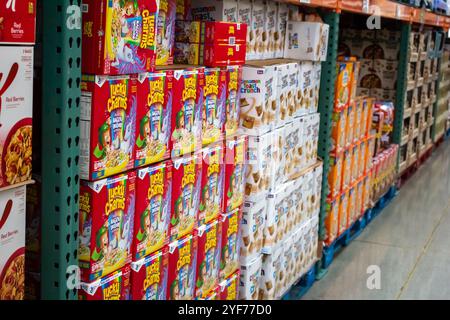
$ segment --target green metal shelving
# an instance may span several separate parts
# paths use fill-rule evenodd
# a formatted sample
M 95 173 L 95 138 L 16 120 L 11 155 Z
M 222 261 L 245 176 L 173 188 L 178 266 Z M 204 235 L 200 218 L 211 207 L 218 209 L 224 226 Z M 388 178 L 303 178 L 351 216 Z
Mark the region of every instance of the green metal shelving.
M 78 170 L 79 144 L 80 90 L 81 68 L 81 0 L 52 0 L 43 2 L 43 22 L 45 31 L 43 37 L 43 89 L 42 152 L 43 156 L 42 173 L 42 190 L 47 191 L 42 193 L 42 230 L 41 295 L 43 299 L 53 299 L 72 300 L 77 298 L 76 282 L 75 273 L 68 273 L 69 267 L 78 265 L 77 253 L 78 241 L 78 203 L 79 181 Z M 67 286 L 68 281 L 74 286 Z

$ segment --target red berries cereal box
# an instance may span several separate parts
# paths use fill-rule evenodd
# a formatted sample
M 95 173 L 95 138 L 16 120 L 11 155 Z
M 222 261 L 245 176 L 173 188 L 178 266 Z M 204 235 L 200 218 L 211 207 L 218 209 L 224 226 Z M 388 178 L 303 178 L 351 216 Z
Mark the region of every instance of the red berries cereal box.
M 7 1 L 3 1 L 0 5 L 0 43 L 5 44 L 34 44 L 36 31 L 35 25 L 36 21 L 36 0 L 22 0 L 18 1 L 14 0 L 9 0 Z
M 188 234 L 197 226 L 201 187 L 202 164 L 201 153 L 187 156 L 173 160 L 173 180 L 172 195 L 171 223 L 170 228 L 171 240 L 181 238 Z
M 1 47 L 0 72 L 0 187 L 17 184 L 31 179 L 32 163 L 32 146 L 33 80 L 33 47 Z
M 157 19 L 156 52 L 156 65 L 168 65 L 173 63 L 174 46 L 175 32 L 176 6 L 176 0 L 159 0 L 159 10 Z
M 222 300 L 236 300 L 238 299 L 239 287 L 239 276 L 240 274 L 238 269 L 236 272 L 224 280 L 219 284 L 219 299 Z
M 201 200 L 199 208 L 199 225 L 208 223 L 219 216 L 221 210 L 223 197 L 225 168 L 224 161 L 224 151 L 223 144 L 218 144 L 202 149 L 202 177 Z
M 169 90 L 172 89 L 173 96 L 171 129 L 172 133 L 170 139 L 170 149 L 172 158 L 190 153 L 194 151 L 200 146 L 201 134 L 201 111 L 203 104 L 203 85 L 204 77 L 203 68 L 197 69 L 175 70 L 166 70 L 167 75 L 170 79 L 171 83 Z
M 136 189 L 136 208 L 134 220 L 133 257 L 133 261 L 139 260 L 160 249 L 169 242 L 169 232 L 171 207 L 172 177 L 172 165 L 170 161 L 166 161 L 156 165 L 137 170 Z
M 169 263 L 168 276 L 167 299 L 170 300 L 192 300 L 194 297 L 196 274 L 197 240 L 197 235 L 196 232 L 173 242 L 169 246 Z
M 245 192 L 247 156 L 248 140 L 247 136 L 238 136 L 226 140 L 225 145 L 225 184 L 223 205 L 222 212 L 226 213 L 238 208 L 243 204 Z
M 147 165 L 161 161 L 170 157 L 169 144 L 171 124 L 172 92 L 168 88 L 168 82 L 164 72 L 146 73 L 139 75 L 138 90 L 138 98 L 139 100 L 137 113 L 136 124 L 135 166 L 136 167 Z
M 131 248 L 135 207 L 135 172 L 131 172 L 93 182 L 82 181 L 80 188 L 80 229 L 79 258 L 82 275 L 82 279 L 89 282 L 105 276 L 119 269 L 129 262 L 131 257 Z
M 238 66 L 227 66 L 227 84 L 226 111 L 225 128 L 225 132 L 227 137 L 231 137 L 232 135 L 236 134 L 239 126 L 240 104 L 240 89 L 242 77 L 242 67 Z
M 168 247 L 166 246 L 161 249 L 145 257 L 138 261 L 132 262 L 131 267 L 131 300 L 166 300 L 167 288 L 168 266 Z
M 197 230 L 198 234 L 197 267 L 195 297 L 206 297 L 218 284 L 220 261 L 221 239 L 222 227 L 220 221 L 216 219 L 208 224 L 200 226 Z
M 135 128 L 137 105 L 137 80 L 126 76 L 105 77 L 101 76 L 83 76 L 82 85 L 81 110 L 80 125 L 81 129 L 80 174 L 82 179 L 89 180 L 95 180 L 123 172 L 133 167 L 133 162 L 135 139 Z
M 228 213 L 221 215 L 220 220 L 222 227 L 222 234 L 220 260 L 220 280 L 223 281 L 237 270 L 239 269 L 240 238 L 240 230 L 239 226 L 242 215 L 242 207 L 234 210 Z
M 202 110 L 202 142 L 203 146 L 213 143 L 217 141 L 221 140 L 224 131 L 225 117 L 226 87 L 226 78 L 227 74 L 224 69 L 214 68 L 206 68 L 204 71 L 205 83 L 203 91 L 204 94 Z
M 83 33 L 82 42 L 83 52 L 82 67 L 83 73 L 106 75 L 131 74 L 152 71 L 155 65 L 156 51 L 156 23 L 158 8 L 158 1 L 154 0 L 84 0 L 83 5 Z
M 93 282 L 89 283 L 81 283 L 81 287 L 78 292 L 79 298 L 81 300 L 129 300 L 130 284 L 130 266 L 126 264 L 126 266 L 116 271 L 109 275 L 103 277 Z

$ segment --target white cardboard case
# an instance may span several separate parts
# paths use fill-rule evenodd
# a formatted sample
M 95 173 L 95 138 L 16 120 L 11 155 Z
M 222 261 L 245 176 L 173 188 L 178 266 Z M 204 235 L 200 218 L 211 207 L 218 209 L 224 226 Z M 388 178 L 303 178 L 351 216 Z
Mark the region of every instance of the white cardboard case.
M 17 155 L 16 159 L 12 158 L 8 161 L 7 157 L 13 157 L 14 155 L 11 149 L 16 149 L 13 145 L 17 138 L 22 134 L 22 138 L 25 139 L 23 133 L 31 130 L 32 123 L 33 91 L 33 47 L 9 47 L 0 47 L 0 74 L 4 74 L 0 79 L 0 187 L 20 183 L 31 179 L 31 136 L 27 135 L 29 139 L 23 140 L 28 143 L 15 144 L 27 149 L 20 150 L 21 155 Z M 14 167 L 18 167 L 19 173 L 15 174 L 10 170 Z M 11 165 L 7 167 L 7 160 Z
M 295 62 L 288 64 L 289 70 L 289 87 L 288 96 L 287 117 L 287 121 L 292 121 L 292 120 L 295 115 L 297 108 L 297 101 L 296 99 L 297 89 L 299 86 L 299 64 Z
M 276 45 L 275 38 L 276 40 L 277 22 L 277 3 L 271 0 L 264 0 L 265 10 L 265 29 L 264 34 L 264 46 L 263 59 L 271 59 L 275 57 L 275 49 Z
M 247 263 L 241 264 L 240 270 L 239 293 L 239 300 L 258 300 L 259 287 L 261 275 L 262 260 L 262 256 L 259 255 Z
M 250 60 L 250 59 L 253 54 L 254 38 L 253 40 L 251 32 L 252 20 L 252 1 L 250 0 L 239 0 L 238 3 L 238 11 L 237 18 L 239 23 L 243 23 L 247 24 L 247 37 L 246 56 L 246 60 Z
M 283 250 L 282 245 L 276 246 L 271 254 L 263 254 L 262 259 L 262 263 L 261 276 L 259 286 L 259 300 L 273 300 L 277 298 L 280 293 L 280 285 L 277 279 L 277 275 L 280 271 L 282 262 L 281 257 Z
M 288 97 L 290 89 L 289 82 L 289 64 L 284 63 L 277 65 L 277 72 L 278 76 L 277 85 L 277 94 L 278 108 L 276 116 L 276 127 L 278 128 L 284 126 L 288 120 L 288 109 L 289 97 Z
M 267 209 L 267 201 L 266 196 L 262 196 L 254 201 L 246 201 L 243 206 L 243 212 L 240 225 L 241 231 L 240 260 L 241 264 L 245 264 L 254 259 L 256 256 L 260 255 L 263 245 L 265 221 Z
M 287 31 L 285 41 L 284 58 L 313 61 L 325 61 L 327 53 L 328 43 L 329 26 L 325 24 L 316 22 L 307 22 L 287 21 Z
M 277 28 L 275 38 L 275 58 L 282 58 L 284 55 L 284 50 L 286 31 L 289 9 L 288 5 L 283 3 L 277 3 Z
M 265 23 L 265 6 L 263 0 L 252 0 L 252 24 L 250 30 L 250 51 L 247 57 L 248 60 L 256 60 L 264 58 L 264 45 L 267 43 L 264 41 Z
M 238 22 L 238 0 L 196 0 L 191 2 L 191 15 L 194 20 L 213 21 Z

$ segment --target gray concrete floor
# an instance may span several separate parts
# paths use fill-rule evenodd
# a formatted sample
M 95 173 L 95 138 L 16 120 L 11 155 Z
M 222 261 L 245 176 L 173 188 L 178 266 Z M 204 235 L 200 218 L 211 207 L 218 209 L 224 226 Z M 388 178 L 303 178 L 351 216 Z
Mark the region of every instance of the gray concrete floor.
M 450 142 L 446 141 L 405 185 L 400 191 L 398 195 L 380 215 L 364 230 L 362 234 L 337 256 L 323 279 L 316 282 L 304 298 L 309 300 L 326 299 L 361 299 L 365 300 L 376 299 L 450 299 Z M 380 288 L 368 289 L 367 281 L 372 279 L 369 266 L 379 266 L 381 284 Z

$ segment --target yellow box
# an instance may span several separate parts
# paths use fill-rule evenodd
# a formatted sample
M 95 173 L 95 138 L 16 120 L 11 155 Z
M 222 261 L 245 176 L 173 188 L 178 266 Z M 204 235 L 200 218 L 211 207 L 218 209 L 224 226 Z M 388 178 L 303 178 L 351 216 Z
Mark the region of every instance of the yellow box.
M 342 188 L 343 161 L 343 153 L 336 154 L 330 154 L 330 170 L 328 176 L 329 194 L 329 198 L 333 199 L 339 195 L 340 195 Z
M 339 209 L 339 226 L 338 235 L 340 235 L 347 230 L 348 226 L 348 191 L 346 191 L 341 194 L 340 198 Z
M 350 227 L 356 220 L 355 210 L 356 204 L 356 191 L 354 187 L 353 187 L 349 189 L 348 194 L 348 202 L 347 215 L 348 227 Z
M 354 77 L 354 71 L 355 65 L 354 61 L 338 61 L 336 66 L 337 70 L 337 74 L 335 92 L 335 109 L 338 110 L 348 107 L 351 102 Z
M 339 111 L 334 111 L 332 115 L 332 133 L 331 137 L 332 143 L 331 150 L 334 151 L 339 152 L 346 147 L 346 137 L 347 115 L 347 107 Z
M 349 188 L 351 184 L 351 176 L 352 154 L 352 150 L 351 148 L 345 151 L 344 150 L 343 156 L 342 177 L 342 188 L 343 190 Z
M 338 197 L 333 200 L 327 202 L 326 206 L 327 213 L 327 217 L 325 220 L 325 227 L 326 233 L 325 244 L 328 245 L 332 244 L 337 237 L 339 233 L 339 225 L 338 221 L 339 217 L 340 201 L 340 197 Z
M 347 115 L 346 134 L 346 143 L 347 147 L 351 145 L 353 143 L 354 137 L 355 114 L 355 106 L 354 104 L 350 104 L 347 109 Z

